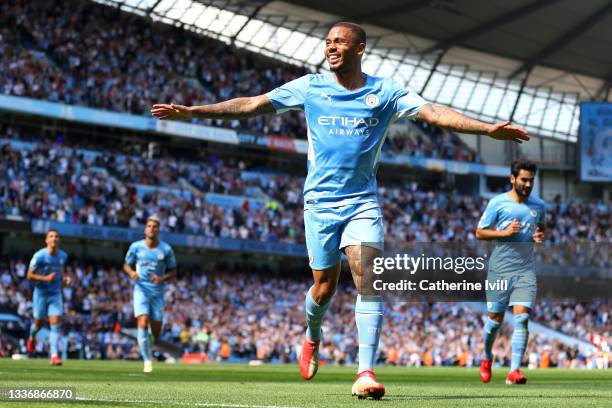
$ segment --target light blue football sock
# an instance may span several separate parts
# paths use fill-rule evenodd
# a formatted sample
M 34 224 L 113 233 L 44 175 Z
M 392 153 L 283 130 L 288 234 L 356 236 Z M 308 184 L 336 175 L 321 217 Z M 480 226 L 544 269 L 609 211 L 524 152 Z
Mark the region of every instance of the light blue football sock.
M 138 328 L 137 333 L 137 338 L 140 351 L 143 361 L 150 361 L 151 359 L 150 338 L 148 332 L 148 330 L 144 329 Z
M 483 338 L 483 355 L 484 359 L 488 360 L 492 360 L 492 348 L 496 337 L 499 330 L 501 326 L 501 323 L 495 321 L 488 317 L 484 326 L 482 334 Z
M 384 309 L 384 303 L 381 296 L 366 296 L 358 295 L 355 308 L 355 318 L 358 331 L 359 347 L 358 357 L 359 361 L 358 373 L 368 370 L 372 370 L 374 366 L 378 347 L 383 319 Z
M 323 305 L 318 305 L 311 294 L 312 286 L 307 293 L 305 303 L 307 325 L 306 336 L 309 340 L 321 340 L 321 325 L 324 316 L 331 303 L 331 299 Z
M 514 331 L 512 337 L 511 345 L 512 353 L 510 370 L 513 371 L 520 368 L 522 359 L 527 346 L 528 334 L 528 326 L 529 314 L 525 313 L 514 315 Z
M 58 356 L 59 356 L 58 347 L 59 343 L 60 331 L 60 326 L 61 325 L 58 324 L 54 325 L 50 325 L 50 336 L 49 334 L 50 351 L 51 357 Z
M 37 334 L 39 330 L 39 328 L 37 328 L 35 323 L 33 322 L 32 321 L 30 328 L 30 336 L 34 339 L 35 339 Z

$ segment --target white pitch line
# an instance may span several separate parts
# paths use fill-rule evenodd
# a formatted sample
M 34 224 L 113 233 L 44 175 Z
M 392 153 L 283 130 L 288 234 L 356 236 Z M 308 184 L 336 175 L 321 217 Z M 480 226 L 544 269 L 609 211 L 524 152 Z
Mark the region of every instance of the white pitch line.
M 75 400 L 82 401 L 120 403 L 149 404 L 155 404 L 166 405 L 170 404 L 187 406 L 198 407 L 209 407 L 232 408 L 302 408 L 304 407 L 269 405 L 258 405 L 238 404 L 216 403 L 210 403 L 204 402 L 200 403 L 196 402 L 176 401 L 160 400 L 130 400 L 116 399 L 92 398 L 76 397 Z

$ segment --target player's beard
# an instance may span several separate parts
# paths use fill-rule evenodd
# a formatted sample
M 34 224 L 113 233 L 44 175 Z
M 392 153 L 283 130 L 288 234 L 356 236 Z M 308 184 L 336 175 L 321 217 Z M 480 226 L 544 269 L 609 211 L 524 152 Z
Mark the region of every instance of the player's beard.
M 347 71 L 346 68 L 344 61 L 341 61 L 339 65 L 333 66 L 328 61 L 328 65 L 330 70 L 331 71 L 338 74 L 342 75 L 343 74 Z
M 332 67 L 328 59 L 328 65 L 331 71 L 339 75 L 343 75 L 351 71 L 352 69 L 353 63 L 350 57 L 346 55 L 346 53 L 340 55 L 340 60 L 338 65 Z
M 532 189 L 522 186 L 515 184 L 514 183 L 514 188 L 517 194 L 522 197 L 527 198 L 528 198 L 530 194 Z

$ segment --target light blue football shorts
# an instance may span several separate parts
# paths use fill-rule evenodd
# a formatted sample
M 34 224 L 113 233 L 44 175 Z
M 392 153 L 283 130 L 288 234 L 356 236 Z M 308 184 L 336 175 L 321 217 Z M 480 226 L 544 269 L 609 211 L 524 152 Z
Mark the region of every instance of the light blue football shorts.
M 487 310 L 491 313 L 501 313 L 506 311 L 509 306 L 524 306 L 532 310 L 536 300 L 537 284 L 535 270 L 523 270 L 512 273 L 497 273 L 490 271 L 487 278 L 489 282 L 494 282 L 498 280 L 506 280 L 508 284 L 506 290 L 487 290 Z
M 306 240 L 309 258 L 309 264 L 312 269 L 320 270 L 335 266 L 341 259 L 341 250 L 348 246 L 366 244 L 382 250 L 384 246 L 384 232 L 381 209 L 377 202 L 368 202 L 329 208 L 309 208 L 304 210 L 304 217 Z
M 52 316 L 63 316 L 63 301 L 61 292 L 47 292 L 34 287 L 32 306 L 34 319 L 39 320 Z
M 147 314 L 151 320 L 163 322 L 164 312 L 164 308 L 165 306 L 163 293 L 157 293 L 143 289 L 138 285 L 134 285 L 133 296 L 134 317 Z

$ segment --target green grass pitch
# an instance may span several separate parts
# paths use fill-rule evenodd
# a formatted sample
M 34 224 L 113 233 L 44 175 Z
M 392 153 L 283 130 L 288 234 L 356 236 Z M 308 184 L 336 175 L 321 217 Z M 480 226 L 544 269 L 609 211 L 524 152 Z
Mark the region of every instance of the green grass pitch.
M 358 400 L 350 395 L 355 368 L 323 366 L 313 381 L 307 383 L 301 379 L 295 366 L 277 365 L 250 367 L 243 365 L 209 365 L 156 364 L 153 374 L 142 374 L 142 363 L 110 361 L 67 361 L 63 367 L 50 367 L 46 360 L 14 361 L 0 358 L 0 387 L 74 387 L 77 400 L 62 402 L 10 402 L 0 399 L 0 407 L 155 407 L 223 407 L 227 408 L 318 407 L 526 407 L 612 407 L 612 370 L 525 370 L 529 380 L 526 386 L 505 386 L 504 381 L 507 369 L 496 369 L 491 384 L 480 384 L 477 368 L 420 368 L 382 367 L 377 369 L 377 375 L 386 387 L 387 395 L 380 401 Z

